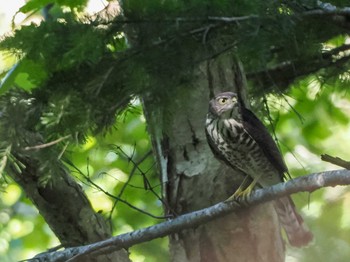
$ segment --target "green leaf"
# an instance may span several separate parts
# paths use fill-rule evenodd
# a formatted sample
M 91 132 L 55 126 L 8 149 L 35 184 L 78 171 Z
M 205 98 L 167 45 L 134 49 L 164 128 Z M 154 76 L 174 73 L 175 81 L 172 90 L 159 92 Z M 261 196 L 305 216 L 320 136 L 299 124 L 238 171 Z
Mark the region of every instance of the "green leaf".
M 50 0 L 31 0 L 33 1 L 29 1 L 23 6 L 19 9 L 19 12 L 26 13 L 34 11 L 34 12 L 38 11 L 46 6 L 46 5 L 55 3 L 59 5 L 60 6 L 67 6 L 71 8 L 78 8 L 78 9 L 84 6 L 86 6 L 87 2 L 87 0 L 77 0 L 73 1 L 69 0 L 58 0 L 54 1 Z
M 19 9 L 19 12 L 26 13 L 34 11 L 37 11 L 49 4 L 52 3 L 52 0 L 31 0 L 33 1 L 29 1 L 23 6 Z
M 8 90 L 13 87 L 16 86 L 27 91 L 39 86 L 43 81 L 47 79 L 48 75 L 46 71 L 44 66 L 41 64 L 28 59 L 24 59 L 11 68 L 3 80 L 0 85 L 0 95 Z

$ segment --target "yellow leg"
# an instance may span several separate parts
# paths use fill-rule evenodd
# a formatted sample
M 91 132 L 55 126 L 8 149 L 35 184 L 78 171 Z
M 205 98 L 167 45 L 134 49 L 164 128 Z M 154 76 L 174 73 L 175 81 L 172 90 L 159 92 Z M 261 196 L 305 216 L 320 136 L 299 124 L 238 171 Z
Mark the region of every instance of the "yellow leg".
M 224 202 L 227 202 L 239 199 L 240 198 L 244 198 L 249 197 L 250 194 L 254 188 L 256 184 L 259 180 L 261 176 L 260 174 L 259 176 L 254 178 L 252 182 L 245 188 L 246 185 L 245 185 L 249 177 L 247 175 L 246 177 L 243 181 L 242 183 L 232 196 L 231 196 Z

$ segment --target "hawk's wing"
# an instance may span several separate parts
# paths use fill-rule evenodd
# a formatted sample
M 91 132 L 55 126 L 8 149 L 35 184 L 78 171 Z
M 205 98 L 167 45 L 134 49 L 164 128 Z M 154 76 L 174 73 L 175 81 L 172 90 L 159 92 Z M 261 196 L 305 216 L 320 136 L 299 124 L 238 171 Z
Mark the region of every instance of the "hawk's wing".
M 287 167 L 277 146 L 275 142 L 262 122 L 255 116 L 253 112 L 245 108 L 242 108 L 243 127 L 249 134 L 257 143 L 262 150 L 265 155 L 268 159 L 278 171 L 281 177 L 281 182 L 288 171 Z

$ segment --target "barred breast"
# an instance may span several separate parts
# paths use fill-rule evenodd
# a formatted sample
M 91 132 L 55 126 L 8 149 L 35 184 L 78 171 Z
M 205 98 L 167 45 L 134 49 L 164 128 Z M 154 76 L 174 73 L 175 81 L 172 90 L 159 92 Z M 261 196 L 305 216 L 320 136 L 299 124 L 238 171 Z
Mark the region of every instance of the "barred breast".
M 244 128 L 242 124 L 233 119 L 213 119 L 207 118 L 206 129 L 209 138 L 215 146 L 216 152 L 219 156 L 220 159 L 226 159 L 225 162 L 229 162 L 231 166 L 235 167 L 242 171 L 246 174 L 253 178 L 263 174 L 258 182 L 263 188 L 281 182 L 278 172 L 265 155 L 257 143 Z

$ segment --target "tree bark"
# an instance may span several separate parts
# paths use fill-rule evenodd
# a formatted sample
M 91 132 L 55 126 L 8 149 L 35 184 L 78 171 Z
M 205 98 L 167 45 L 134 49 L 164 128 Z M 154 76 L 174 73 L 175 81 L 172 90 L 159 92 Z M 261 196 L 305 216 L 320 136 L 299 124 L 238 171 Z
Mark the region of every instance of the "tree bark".
M 157 130 L 162 127 L 149 127 L 154 145 L 157 150 L 159 164 L 165 186 L 165 195 L 168 205 L 165 211 L 169 213 L 182 214 L 203 208 L 224 200 L 234 193 L 242 181 L 243 177 L 242 173 L 229 167 L 215 159 L 207 144 L 204 129 L 204 124 L 208 107 L 208 102 L 212 94 L 221 91 L 239 91 L 244 83 L 241 78 L 243 73 L 232 57 L 226 55 L 217 58 L 213 61 L 201 65 L 195 73 L 195 79 L 186 98 L 174 100 L 169 108 L 176 108 L 176 112 L 161 116 L 171 124 L 162 132 Z M 284 261 L 284 245 L 277 216 L 271 203 L 267 203 L 225 216 L 192 230 L 187 230 L 170 237 L 171 261 L 264 261 Z M 155 118 L 160 115 L 149 111 L 151 101 L 145 100 L 145 109 L 149 123 L 163 123 Z M 167 174 L 163 173 L 166 165 Z M 163 133 L 167 133 L 162 137 L 158 137 Z
M 104 218 L 99 214 L 94 211 L 89 201 L 80 185 L 70 177 L 66 170 L 62 167 L 61 172 L 48 175 L 46 173 L 45 182 L 41 181 L 43 177 L 42 168 L 38 162 L 32 159 L 17 156 L 16 159 L 21 161 L 25 168 L 20 172 L 15 169 L 10 173 L 12 177 L 22 188 L 28 197 L 38 209 L 40 213 L 65 248 L 70 247 L 79 246 L 96 242 L 111 237 L 111 230 Z M 88 261 L 130 261 L 126 251 L 123 249 L 113 253 L 96 257 L 92 256 Z

